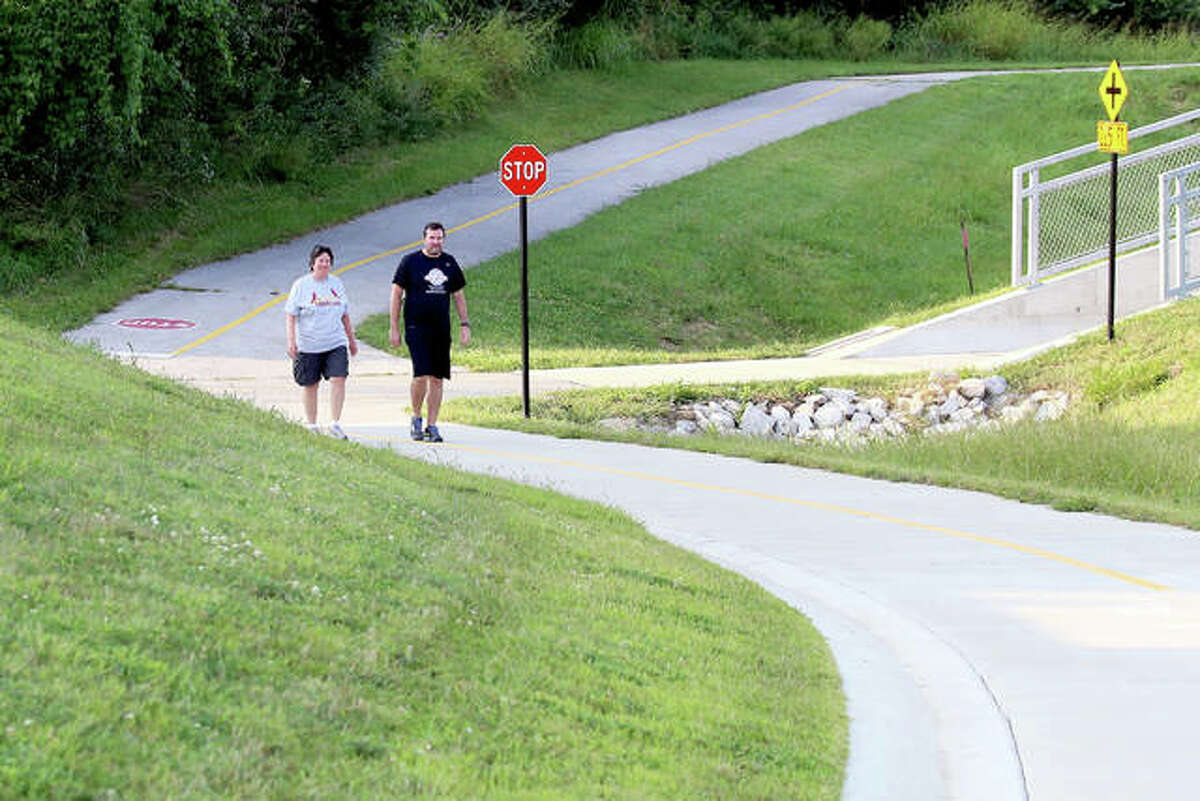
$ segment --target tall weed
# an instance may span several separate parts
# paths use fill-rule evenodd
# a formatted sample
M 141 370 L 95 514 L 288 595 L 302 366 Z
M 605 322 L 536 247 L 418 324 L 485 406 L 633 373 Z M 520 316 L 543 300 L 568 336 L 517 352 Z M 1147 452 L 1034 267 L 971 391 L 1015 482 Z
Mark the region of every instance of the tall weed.
M 912 56 L 923 58 L 1014 60 L 1021 56 L 1027 40 L 1046 25 L 1028 5 L 1018 0 L 967 0 L 932 11 L 910 24 L 904 34 L 904 48 Z
M 729 59 L 765 58 L 830 58 L 838 55 L 837 34 L 833 23 L 810 11 L 802 11 L 790 16 L 775 16 L 764 19 L 746 11 L 724 12 L 706 7 L 686 9 L 674 3 L 621 21 L 610 18 L 597 19 L 562 35 L 561 58 L 571 66 L 587 68 L 606 67 L 636 59 L 716 58 Z
M 469 44 L 488 69 L 488 82 L 493 91 L 507 93 L 515 91 L 519 83 L 528 76 L 539 73 L 550 67 L 552 60 L 551 44 L 554 26 L 552 21 L 542 21 L 519 23 L 508 13 L 502 11 L 493 15 L 474 30 L 469 38 Z
M 1099 366 L 1087 379 L 1084 388 L 1084 398 L 1102 408 L 1123 401 L 1132 399 L 1151 391 L 1170 380 L 1171 374 L 1170 367 L 1163 358 L 1158 359 L 1131 361 Z
M 480 24 L 465 25 L 449 31 L 431 30 L 394 41 L 382 57 L 379 69 L 381 84 L 394 106 L 417 106 L 440 123 L 457 122 L 473 118 L 492 96 L 512 93 L 522 79 L 546 67 L 549 62 L 550 23 L 521 24 L 505 11 L 499 11 Z
M 1125 61 L 1156 61 L 1189 60 L 1194 58 L 1200 32 L 1189 28 L 1183 23 L 1152 34 L 1137 33 L 1128 28 L 1107 31 L 1058 17 L 1046 17 L 1026 0 L 964 0 L 912 18 L 898 30 L 892 40 L 898 58 L 917 61 L 962 60 L 1020 61 L 1058 63 L 1077 61 L 1106 61 L 1115 57 Z
M 1190 27 L 1180 25 L 1149 35 L 1139 35 L 1126 30 L 1117 32 L 1106 38 L 1097 37 L 1092 49 L 1099 54 L 1103 53 L 1114 54 L 1122 60 L 1151 61 L 1165 62 L 1176 61 L 1194 61 L 1200 45 L 1200 26 Z
M 89 236 L 86 227 L 77 216 L 64 212 L 59 218 L 46 221 L 27 219 L 6 220 L 4 235 L 0 242 L 0 293 L 28 291 L 40 279 L 48 278 L 61 271 L 82 269 L 87 262 Z
M 888 49 L 893 33 L 890 23 L 873 19 L 861 14 L 853 20 L 842 35 L 846 50 L 853 60 L 863 61 L 880 57 Z
M 557 59 L 565 66 L 583 69 L 605 69 L 634 61 L 640 56 L 639 42 L 646 39 L 646 30 L 631 31 L 615 21 L 606 19 L 597 19 L 589 22 L 578 28 L 564 32 L 557 42 Z M 650 48 L 652 56 L 659 59 L 675 57 L 674 53 L 669 54 L 658 48 Z
M 808 11 L 804 11 L 791 16 L 774 16 L 763 24 L 766 42 L 766 51 L 762 54 L 769 57 L 790 58 L 831 58 L 837 54 L 836 38 L 833 29 L 818 14 Z

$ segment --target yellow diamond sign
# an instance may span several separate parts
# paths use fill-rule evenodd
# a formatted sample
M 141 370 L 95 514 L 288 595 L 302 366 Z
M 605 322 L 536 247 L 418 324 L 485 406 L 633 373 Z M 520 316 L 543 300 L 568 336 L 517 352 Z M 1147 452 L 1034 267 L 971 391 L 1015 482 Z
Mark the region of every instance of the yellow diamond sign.
M 1111 121 L 1115 121 L 1128 95 L 1128 89 L 1117 61 L 1113 59 L 1098 89 L 1100 97 Z

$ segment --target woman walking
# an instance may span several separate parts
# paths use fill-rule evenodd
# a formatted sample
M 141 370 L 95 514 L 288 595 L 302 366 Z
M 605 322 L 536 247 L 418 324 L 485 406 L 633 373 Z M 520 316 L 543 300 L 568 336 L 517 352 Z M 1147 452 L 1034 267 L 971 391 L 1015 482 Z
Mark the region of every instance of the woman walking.
M 323 377 L 330 382 L 331 423 L 328 434 L 338 439 L 348 439 L 339 422 L 345 399 L 345 384 L 349 369 L 349 357 L 357 355 L 358 347 L 349 313 L 349 303 L 343 281 L 332 273 L 333 253 L 330 247 L 318 243 L 312 250 L 309 259 L 309 274 L 294 281 L 285 306 L 288 356 L 293 359 L 293 376 L 302 389 L 304 410 L 309 430 L 318 431 L 317 421 L 318 388 Z

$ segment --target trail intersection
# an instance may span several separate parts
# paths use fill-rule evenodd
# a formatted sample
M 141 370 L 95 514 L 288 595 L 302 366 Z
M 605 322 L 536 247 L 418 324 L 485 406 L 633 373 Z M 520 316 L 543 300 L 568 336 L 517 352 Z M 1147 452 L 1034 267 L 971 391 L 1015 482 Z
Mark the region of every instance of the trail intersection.
M 1200 715 L 1200 540 L 1185 530 L 1051 510 L 968 492 L 877 481 L 682 451 L 552 438 L 447 425 L 442 447 L 414 444 L 405 437 L 406 366 L 384 354 L 369 353 L 354 364 L 346 424 L 352 439 L 420 458 L 554 488 L 626 510 L 655 534 L 751 577 L 812 617 L 829 641 L 844 677 L 851 719 L 851 751 L 845 799 L 1036 799 L 1048 801 L 1192 798 L 1191 721 Z M 173 284 L 201 292 L 163 288 L 133 299 L 70 336 L 211 391 L 230 392 L 296 417 L 298 406 L 284 360 L 281 299 L 316 239 L 333 245 L 358 318 L 385 309 L 390 270 L 427 219 L 442 219 L 451 230 L 454 253 L 466 267 L 514 248 L 513 203 L 492 174 L 404 203 L 296 241 L 185 272 Z M 941 74 L 803 83 L 550 154 L 550 184 L 533 202 L 532 238 L 575 224 L 596 210 L 729 157 L 964 75 Z M 963 314 L 910 332 L 884 332 L 813 357 L 754 364 L 668 365 L 535 373 L 534 391 L 594 384 L 898 371 L 996 364 L 1083 325 L 1079 319 L 1011 339 L 1012 318 L 994 308 L 979 326 Z M 448 388 L 457 394 L 517 392 L 517 376 L 459 374 Z M 117 323 L 135 318 L 188 321 L 131 328 Z M 963 347 L 944 353 L 947 330 Z

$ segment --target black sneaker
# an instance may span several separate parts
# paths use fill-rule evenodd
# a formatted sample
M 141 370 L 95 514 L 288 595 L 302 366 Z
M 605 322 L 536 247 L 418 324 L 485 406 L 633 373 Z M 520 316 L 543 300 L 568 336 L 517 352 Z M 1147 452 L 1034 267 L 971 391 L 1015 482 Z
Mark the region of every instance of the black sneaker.
M 425 428 L 424 435 L 424 440 L 427 442 L 439 443 L 444 441 L 438 430 L 437 425 L 432 425 Z
M 416 441 L 420 441 L 424 438 L 422 432 L 422 423 L 423 421 L 421 417 L 412 417 L 411 421 L 410 434 L 412 440 Z

